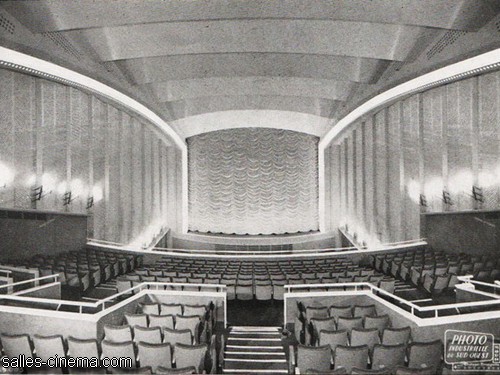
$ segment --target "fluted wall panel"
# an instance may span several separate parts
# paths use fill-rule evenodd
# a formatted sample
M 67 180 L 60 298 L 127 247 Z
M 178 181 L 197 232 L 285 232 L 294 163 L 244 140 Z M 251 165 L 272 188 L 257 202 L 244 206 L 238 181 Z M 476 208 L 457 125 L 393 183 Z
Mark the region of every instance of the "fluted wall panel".
M 177 191 L 179 158 L 175 158 L 172 165 L 166 164 L 166 155 L 173 147 L 157 134 L 151 125 L 88 93 L 54 82 L 12 71 L 0 69 L 0 184 L 0 206 L 8 208 L 29 208 L 89 214 L 88 235 L 93 238 L 127 244 L 134 241 L 152 222 L 167 226 L 166 217 L 173 217 L 171 224 L 179 229 L 181 216 L 175 211 L 166 212 L 168 184 L 172 183 Z M 34 189 L 43 186 L 42 199 L 32 200 Z M 180 203 L 168 205 L 168 210 L 175 210 L 181 207 Z M 71 191 L 71 199 L 64 204 L 64 195 Z M 168 171 L 162 168 L 173 169 L 172 179 L 167 179 Z M 172 199 L 180 199 L 181 192 Z
M 466 211 L 472 209 L 499 210 L 500 203 L 500 72 L 493 72 L 486 75 L 473 77 L 416 94 L 382 108 L 355 123 L 337 139 L 333 141 L 325 154 L 340 154 L 339 165 L 330 162 L 330 179 L 337 174 L 342 187 L 335 196 L 335 190 L 331 190 L 331 202 L 338 202 L 338 206 L 327 209 L 327 215 L 334 217 L 340 212 L 339 225 L 348 224 L 348 230 L 363 242 L 392 241 L 420 238 L 420 212 Z M 355 215 L 343 208 L 353 198 L 357 208 Z M 356 147 L 355 154 L 346 152 L 346 146 Z M 345 176 L 357 176 L 346 186 Z

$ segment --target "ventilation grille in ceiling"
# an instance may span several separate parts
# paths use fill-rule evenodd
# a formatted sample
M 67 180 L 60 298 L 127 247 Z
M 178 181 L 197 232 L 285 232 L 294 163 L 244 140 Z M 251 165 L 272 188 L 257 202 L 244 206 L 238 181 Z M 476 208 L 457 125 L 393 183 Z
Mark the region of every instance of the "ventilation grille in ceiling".
M 453 44 L 461 37 L 467 34 L 467 31 L 453 30 L 448 30 L 426 53 L 428 60 L 432 59 L 435 55 L 439 54 L 449 46 Z
M 78 59 L 82 58 L 83 54 L 65 37 L 58 32 L 46 32 L 42 33 L 42 35 L 48 38 L 55 44 L 61 48 L 68 54 Z
M 15 25 L 11 22 L 5 17 L 1 14 L 0 15 L 0 28 L 11 34 L 14 34 L 15 30 Z

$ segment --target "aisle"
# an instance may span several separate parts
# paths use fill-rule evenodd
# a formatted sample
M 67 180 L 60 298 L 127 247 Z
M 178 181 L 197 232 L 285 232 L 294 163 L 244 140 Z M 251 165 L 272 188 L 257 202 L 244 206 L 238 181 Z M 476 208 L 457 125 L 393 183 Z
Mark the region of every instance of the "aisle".
M 284 348 L 281 337 L 281 328 L 277 327 L 239 326 L 235 326 L 230 329 L 224 353 L 223 374 L 257 373 L 266 374 L 284 374 L 288 373 L 288 365 Z

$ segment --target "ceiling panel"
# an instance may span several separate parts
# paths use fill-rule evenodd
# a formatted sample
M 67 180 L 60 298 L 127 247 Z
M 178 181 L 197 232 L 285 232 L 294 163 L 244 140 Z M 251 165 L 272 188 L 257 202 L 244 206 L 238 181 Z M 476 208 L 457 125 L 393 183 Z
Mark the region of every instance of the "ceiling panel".
M 170 125 L 176 129 L 181 136 L 185 138 L 198 134 L 206 132 L 233 128 L 254 127 L 276 128 L 281 129 L 297 131 L 315 135 L 320 137 L 331 129 L 330 120 L 326 118 L 302 113 L 282 111 L 258 110 L 245 110 L 241 111 L 228 111 L 204 114 L 190 117 L 170 122 Z
M 341 102 L 332 100 L 294 96 L 270 96 L 248 95 L 242 95 L 240 96 L 223 96 L 203 97 L 171 102 L 168 103 L 168 109 L 170 112 L 170 119 L 178 119 L 207 113 L 238 110 L 275 110 L 305 113 L 328 118 Z
M 351 57 L 320 55 L 294 54 L 260 53 L 225 53 L 223 54 L 206 54 L 163 56 L 117 61 L 116 63 L 129 78 L 133 84 L 142 84 L 158 81 L 179 80 L 192 78 L 265 76 L 312 78 L 371 83 L 376 81 L 380 73 L 384 71 L 388 65 L 390 61 Z
M 306 0 L 176 0 L 24 0 L 2 1 L 2 6 L 35 32 L 42 32 L 89 28 L 109 27 L 130 24 L 202 20 L 279 18 L 284 19 L 314 19 L 384 23 L 390 23 L 467 30 L 476 30 L 487 22 L 498 10 L 498 1 L 477 0 Z M 432 12 L 427 11 L 432 8 Z
M 148 84 L 160 102 L 175 101 L 190 98 L 214 96 L 264 95 L 291 96 L 297 96 L 315 98 L 321 98 L 335 100 L 346 100 L 352 90 L 357 84 L 350 82 L 344 82 L 329 80 L 273 77 L 223 77 L 221 78 L 193 79 L 154 83 Z
M 404 61 L 426 29 L 418 27 L 358 22 L 303 20 L 266 20 L 241 20 L 159 23 L 90 29 L 62 32 L 64 36 L 91 53 L 93 50 L 104 61 L 167 55 L 215 53 L 254 52 L 318 54 L 348 56 Z

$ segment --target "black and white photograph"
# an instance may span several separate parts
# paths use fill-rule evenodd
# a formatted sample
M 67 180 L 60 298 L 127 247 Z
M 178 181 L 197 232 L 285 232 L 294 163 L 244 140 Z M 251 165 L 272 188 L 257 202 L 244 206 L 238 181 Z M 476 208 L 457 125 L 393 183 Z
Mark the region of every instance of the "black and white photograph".
M 453 375 L 500 374 L 500 0 L 0 0 L 0 374 L 251 374 L 271 375 L 320 374 Z

